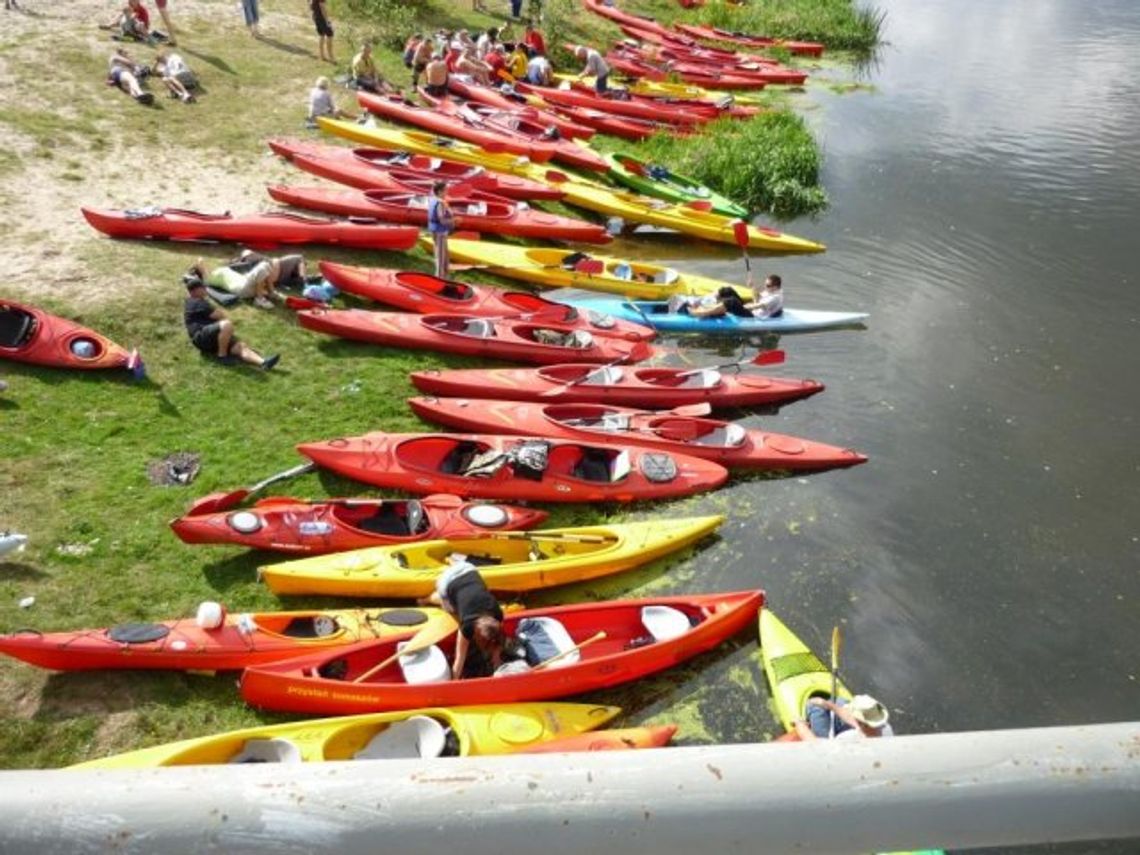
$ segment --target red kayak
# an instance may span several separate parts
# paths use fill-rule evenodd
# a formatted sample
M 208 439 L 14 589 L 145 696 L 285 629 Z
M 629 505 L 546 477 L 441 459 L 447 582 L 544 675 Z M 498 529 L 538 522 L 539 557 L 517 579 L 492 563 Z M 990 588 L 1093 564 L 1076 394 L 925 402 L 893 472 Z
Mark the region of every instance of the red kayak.
M 467 188 L 517 200 L 559 200 L 564 195 L 562 191 L 545 183 L 510 175 L 488 171 L 481 167 L 408 152 L 366 147 L 347 148 L 319 143 L 290 140 L 270 140 L 269 145 L 279 155 L 306 171 L 337 182 L 362 189 L 403 187 L 412 186 L 420 189 L 442 179 L 450 185 L 461 184 Z
M 447 671 L 452 657 L 455 634 L 418 654 L 396 658 L 396 641 L 377 640 L 333 652 L 245 670 L 240 685 L 243 698 L 253 706 L 297 713 L 331 715 L 422 707 L 504 703 L 558 698 L 609 687 L 656 673 L 711 649 L 752 624 L 765 599 L 762 590 L 708 595 L 691 595 L 556 606 L 512 613 L 504 619 L 504 631 L 513 637 L 524 619 L 532 637 L 540 632 L 551 642 L 541 653 L 536 646 L 527 649 L 537 662 L 552 658 L 551 649 L 566 654 L 549 666 L 490 677 L 450 680 Z M 392 659 L 375 673 L 368 672 Z
M 146 209 L 137 212 L 82 208 L 83 215 L 95 229 L 112 237 L 196 241 L 212 240 L 240 243 L 255 247 L 271 247 L 286 244 L 327 244 L 366 249 L 408 250 L 415 245 L 420 231 L 414 227 L 356 223 L 303 216 L 281 212 L 262 213 L 236 217 L 226 214 L 216 215 L 176 209 Z
M 662 64 L 665 70 L 681 73 L 703 73 L 729 75 L 735 77 L 757 78 L 765 83 L 785 85 L 802 85 L 807 79 L 806 72 L 788 68 L 765 58 L 738 56 L 727 56 L 702 49 L 692 49 L 679 46 L 658 46 L 651 49 L 632 46 L 626 41 L 615 47 L 647 62 Z
M 676 108 L 658 101 L 633 98 L 627 99 L 601 97 L 594 92 L 575 88 L 564 89 L 549 87 L 537 87 L 519 82 L 514 87 L 520 92 L 539 96 L 549 103 L 573 107 L 588 108 L 607 113 L 678 126 L 694 126 L 712 120 L 716 116 L 705 109 L 697 111 Z
M 644 104 L 654 109 L 679 110 L 702 117 L 706 122 L 727 116 L 738 118 L 749 118 L 758 114 L 762 111 L 759 107 L 734 105 L 730 96 L 717 101 L 673 97 L 666 95 L 636 94 L 627 92 L 619 99 L 624 103 Z M 570 84 L 570 91 L 596 96 L 594 89 L 581 82 L 575 81 Z
M 705 402 L 713 408 L 735 408 L 788 403 L 821 392 L 825 386 L 813 380 L 788 380 L 753 374 L 729 375 L 715 369 L 639 368 L 577 364 L 561 364 L 535 369 L 477 369 L 413 372 L 408 376 L 421 392 L 441 397 L 460 397 L 570 403 L 604 403 L 622 406 L 660 409 Z
M 435 133 L 466 141 L 482 147 L 492 152 L 507 152 L 526 157 L 535 162 L 546 162 L 555 156 L 558 146 L 554 141 L 537 139 L 508 131 L 504 128 L 492 127 L 483 122 L 465 120 L 459 116 L 446 114 L 436 109 L 416 105 L 397 95 L 378 95 L 361 91 L 357 95 L 360 106 L 367 111 L 386 118 L 411 124 Z
M 529 529 L 539 524 L 548 516 L 545 511 L 500 504 L 470 503 L 452 495 L 430 495 L 421 500 L 389 499 L 336 499 L 313 502 L 284 497 L 272 497 L 259 501 L 251 507 L 214 513 L 188 514 L 171 522 L 171 528 L 183 542 L 191 544 L 234 544 L 251 548 L 312 555 L 424 540 L 471 537 L 485 532 Z
M 635 43 L 644 42 L 652 47 L 645 48 L 646 56 L 651 55 L 656 50 L 659 56 L 670 58 L 689 56 L 703 60 L 722 63 L 726 67 L 738 65 L 762 65 L 780 68 L 782 64 L 776 59 L 756 54 L 746 54 L 735 51 L 705 46 L 696 40 L 677 32 L 665 30 L 657 31 L 646 30 L 628 25 L 620 25 L 620 29 Z
M 596 335 L 616 337 L 628 340 L 652 340 L 656 332 L 639 324 L 617 319 L 612 316 L 559 303 L 525 291 L 506 291 L 498 288 L 443 279 L 421 272 L 358 267 L 321 261 L 320 268 L 324 278 L 343 291 L 404 310 L 424 314 L 463 314 L 484 317 L 508 317 L 525 316 L 538 317 L 562 324 L 574 324 Z
M 48 313 L 35 307 L 0 298 L 0 358 L 27 363 L 55 367 L 91 370 L 124 368 L 134 370 L 141 364 L 136 353 L 128 351 L 100 334 L 69 320 Z
M 349 609 L 227 614 L 221 609 L 214 615 L 220 622 L 215 629 L 193 617 L 152 623 L 128 623 L 106 628 L 46 633 L 26 629 L 0 636 L 0 652 L 36 666 L 61 671 L 121 669 L 222 671 L 275 662 L 315 652 L 344 648 L 364 640 L 385 637 L 406 639 L 430 621 L 442 618 L 439 609 L 389 608 L 385 609 Z
M 612 238 L 603 226 L 518 205 L 507 200 L 477 191 L 464 192 L 454 191 L 446 199 L 454 215 L 456 228 L 516 237 L 525 237 L 559 241 L 603 244 L 611 242 Z M 276 201 L 297 207 L 350 217 L 367 218 L 427 227 L 429 195 L 410 192 L 406 189 L 394 190 L 375 189 L 365 190 L 339 188 L 270 186 L 266 189 Z
M 432 98 L 432 102 L 441 114 L 455 118 L 472 127 L 485 129 L 491 132 L 514 134 L 538 143 L 549 141 L 554 150 L 553 158 L 570 166 L 581 169 L 605 172 L 609 168 L 604 158 L 586 144 L 573 139 L 559 139 L 555 129 L 519 114 L 476 103 L 459 103 L 447 98 Z
M 548 126 L 555 126 L 563 137 L 573 139 L 577 138 L 590 139 L 596 132 L 594 128 L 584 124 L 580 124 L 559 114 L 529 105 L 524 98 L 516 94 L 514 100 L 499 90 L 491 87 L 478 85 L 453 76 L 448 79 L 448 88 L 450 92 L 470 102 L 474 102 L 496 110 L 517 113 L 521 116 Z M 437 100 L 423 91 L 422 96 L 433 103 Z
M 423 397 L 407 401 L 415 413 L 425 420 L 462 432 L 508 432 L 592 442 L 615 442 L 686 454 L 714 461 L 730 469 L 816 471 L 865 463 L 868 457 L 851 450 L 790 436 L 742 427 L 737 423 L 699 417 L 680 411 L 653 411 L 618 407 L 606 404 L 571 404 Z
M 615 445 L 595 446 L 573 441 L 502 435 L 404 434 L 376 432 L 368 435 L 297 445 L 298 451 L 319 465 L 361 482 L 419 493 L 445 492 L 461 496 L 519 501 L 580 502 L 623 502 L 674 497 L 715 489 L 727 479 L 727 470 L 718 464 L 691 457 Z
M 625 750 L 663 747 L 669 744 L 677 729 L 677 725 L 670 724 L 616 729 L 608 729 L 588 732 L 549 741 L 532 743 L 518 749 L 513 753 L 562 753 L 567 752 Z
M 764 88 L 769 81 L 755 72 L 719 71 L 707 66 L 691 63 L 670 62 L 663 64 L 653 63 L 640 53 L 626 49 L 606 53 L 606 61 L 616 69 L 629 76 L 656 81 L 663 81 L 675 77 L 688 84 L 719 90 L 754 90 Z
M 787 40 L 724 30 L 716 27 L 679 23 L 675 25 L 677 30 L 690 36 L 705 40 L 736 44 L 748 47 L 761 48 L 781 47 L 796 55 L 821 56 L 825 45 L 814 42 Z
M 653 348 L 639 338 L 632 342 L 610 336 L 593 336 L 588 330 L 589 322 L 580 317 L 575 325 L 563 324 L 537 317 L 530 320 L 442 314 L 417 315 L 400 312 L 377 312 L 359 309 L 336 309 L 314 308 L 296 312 L 300 325 L 309 330 L 348 339 L 397 348 L 425 349 L 448 353 L 541 365 L 553 364 L 570 357 L 583 362 L 609 363 L 645 359 L 653 355 Z

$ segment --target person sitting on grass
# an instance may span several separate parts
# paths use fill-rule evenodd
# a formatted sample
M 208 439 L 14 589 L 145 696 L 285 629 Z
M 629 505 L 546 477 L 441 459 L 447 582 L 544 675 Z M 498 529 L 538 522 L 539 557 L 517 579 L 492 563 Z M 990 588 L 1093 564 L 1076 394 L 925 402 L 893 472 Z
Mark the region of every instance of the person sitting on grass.
M 360 51 L 352 58 L 351 69 L 352 83 L 357 89 L 375 93 L 396 91 L 390 84 L 381 77 L 376 68 L 372 55 L 372 42 L 367 39 L 362 42 Z
M 455 63 L 455 73 L 469 75 L 477 84 L 485 86 L 490 85 L 492 74 L 491 67 L 478 58 L 474 47 L 465 47 Z
M 313 88 L 309 94 L 307 123 L 309 127 L 316 127 L 316 120 L 320 117 L 326 117 L 338 119 L 355 119 L 354 115 L 337 107 L 329 90 L 330 80 L 323 76 L 317 79 Z
M 154 69 L 161 77 L 162 82 L 166 85 L 172 96 L 178 98 L 186 104 L 196 100 L 190 91 L 198 86 L 197 79 L 179 54 L 166 50 L 162 50 L 156 55 Z
M 139 81 L 141 68 L 124 48 L 118 48 L 111 56 L 109 62 L 108 84 L 116 86 L 140 103 L 148 105 L 153 103 L 154 97 L 152 93 L 143 90 Z
M 208 301 L 205 283 L 195 275 L 187 274 L 184 278 L 188 294 L 184 306 L 184 322 L 192 344 L 201 352 L 216 359 L 224 364 L 235 364 L 238 360 L 258 367 L 265 371 L 271 370 L 279 361 L 280 357 L 276 354 L 265 358 L 235 337 L 233 324 L 223 310 L 214 306 Z
M 130 39 L 147 42 L 151 41 L 149 12 L 140 0 L 128 0 L 127 5 L 122 8 L 114 21 L 103 26 L 104 29 L 116 30 L 117 34 L 112 36 L 113 38 Z

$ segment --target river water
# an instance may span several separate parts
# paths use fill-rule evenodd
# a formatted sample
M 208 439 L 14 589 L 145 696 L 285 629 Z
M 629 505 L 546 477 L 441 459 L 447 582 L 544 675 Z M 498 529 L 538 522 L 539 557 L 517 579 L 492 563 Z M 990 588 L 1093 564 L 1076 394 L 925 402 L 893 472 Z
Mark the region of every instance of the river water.
M 1140 265 L 1140 4 L 1133 0 L 887 0 L 887 45 L 864 79 L 873 89 L 842 94 L 815 85 L 798 102 L 822 140 L 831 208 L 816 222 L 796 221 L 785 228 L 829 245 L 823 256 L 759 260 L 760 271 L 782 272 L 790 306 L 869 311 L 868 329 L 785 337 L 786 375 L 823 379 L 827 392 L 747 423 L 857 448 L 872 457 L 862 468 L 795 479 L 738 482 L 688 509 L 726 508 L 732 516 L 720 543 L 695 557 L 682 583 L 689 590 L 765 586 L 771 607 L 823 656 L 834 624 L 844 627 L 843 670 L 850 684 L 889 702 L 899 732 L 933 732 L 1134 720 L 1140 705 Z M 679 261 L 680 267 L 739 280 L 742 262 L 723 253 L 715 259 Z M 724 722 L 709 727 L 713 736 L 739 736 Z M 694 681 L 724 678 L 714 666 Z M 669 699 L 649 711 L 668 713 Z

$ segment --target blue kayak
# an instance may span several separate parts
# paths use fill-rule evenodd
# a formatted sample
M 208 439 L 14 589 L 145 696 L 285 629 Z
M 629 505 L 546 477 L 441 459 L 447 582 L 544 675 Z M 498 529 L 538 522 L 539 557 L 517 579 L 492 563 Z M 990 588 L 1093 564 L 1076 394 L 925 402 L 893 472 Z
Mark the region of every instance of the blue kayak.
M 682 313 L 673 313 L 668 310 L 668 303 L 663 301 L 636 301 L 611 298 L 586 298 L 562 301 L 581 309 L 611 315 L 616 318 L 651 326 L 661 332 L 715 334 L 744 334 L 764 332 L 783 333 L 805 332 L 860 324 L 870 316 L 864 313 L 820 311 L 786 308 L 778 318 L 746 318 L 728 315 L 714 318 L 701 318 Z

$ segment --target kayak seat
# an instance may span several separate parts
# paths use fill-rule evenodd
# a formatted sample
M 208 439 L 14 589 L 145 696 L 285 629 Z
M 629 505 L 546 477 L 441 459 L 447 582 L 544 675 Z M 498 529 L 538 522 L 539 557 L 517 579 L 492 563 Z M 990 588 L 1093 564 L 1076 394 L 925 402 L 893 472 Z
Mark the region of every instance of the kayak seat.
M 471 299 L 474 293 L 472 289 L 457 283 L 448 282 L 443 285 L 439 292 L 440 296 L 446 298 L 460 300 L 466 300 Z
M 482 555 L 468 554 L 465 560 L 476 567 L 501 565 L 504 561 L 501 557 L 490 555 Z
M 566 339 L 565 345 L 569 347 L 583 349 L 589 348 L 593 346 L 594 342 L 592 334 L 588 331 L 584 330 L 574 330 Z
M 741 426 L 735 423 L 729 423 L 700 437 L 693 442 L 697 445 L 719 447 L 740 447 L 746 439 L 746 430 Z
M 631 456 L 629 450 L 623 450 L 612 459 L 610 467 L 610 481 L 616 483 L 628 476 L 632 468 Z
M 353 760 L 365 760 L 415 758 L 429 758 L 442 756 L 446 745 L 446 728 L 432 717 L 421 715 L 414 715 L 404 720 L 393 723 L 379 732 L 359 751 L 354 754 Z
M 406 536 L 412 533 L 407 518 L 399 513 L 397 506 L 383 502 L 373 515 L 362 519 L 356 523 L 356 527 L 373 533 L 394 536 Z
M 495 337 L 495 329 L 493 324 L 490 320 L 478 318 L 467 320 L 463 329 L 463 334 L 474 337 L 487 339 Z
M 290 638 L 307 639 L 327 637 L 338 632 L 340 628 L 335 618 L 325 615 L 295 617 L 281 630 L 280 634 Z
M 430 524 L 430 521 L 424 511 L 422 503 L 418 500 L 409 500 L 406 504 L 406 516 L 408 533 L 412 535 L 417 535 L 426 531 Z
M 670 268 L 666 268 L 654 277 L 654 281 L 664 284 L 672 284 L 679 278 L 679 274 L 677 270 Z
M 670 606 L 653 605 L 643 607 L 641 611 L 641 618 L 643 624 L 656 641 L 667 641 L 681 636 L 688 632 L 692 626 L 688 616 L 683 612 Z
M 619 383 L 623 377 L 623 369 L 615 366 L 604 366 L 600 368 L 590 372 L 582 382 L 583 385 L 613 385 Z
M 566 628 L 559 620 L 541 615 L 520 621 L 516 636 L 523 644 L 526 651 L 528 663 L 534 666 L 563 653 L 574 649 L 576 645 Z M 575 650 L 552 664 L 551 668 L 563 667 L 579 662 L 581 658 L 580 652 Z
M 12 308 L 1 308 L 0 313 L 0 346 L 10 348 L 20 347 L 27 343 L 31 338 L 36 326 L 35 317 L 29 313 Z
M 237 764 L 246 763 L 303 763 L 300 748 L 290 740 L 278 738 L 272 739 L 251 739 L 246 741 L 241 751 L 230 758 L 229 763 Z
M 441 461 L 438 467 L 438 471 L 444 474 L 461 474 L 466 472 L 478 450 L 478 445 L 470 441 L 461 441 L 456 443 L 454 447 Z
M 607 483 L 611 481 L 611 456 L 606 450 L 591 448 L 584 448 L 581 456 L 572 471 L 573 476 L 587 481 Z
M 628 263 L 622 262 L 613 267 L 613 275 L 619 279 L 629 281 L 633 279 L 633 269 Z
M 720 373 L 714 369 L 702 369 L 684 378 L 682 387 L 687 388 L 714 388 L 720 381 Z
M 406 655 L 400 654 L 399 663 L 406 683 L 410 685 L 445 682 L 451 679 L 451 668 L 446 656 L 438 646 L 434 645 L 428 648 Z M 397 646 L 397 650 L 402 650 L 409 642 L 400 642 Z

